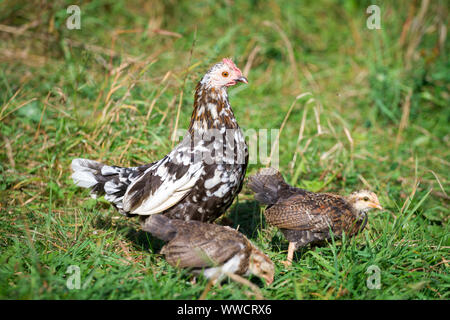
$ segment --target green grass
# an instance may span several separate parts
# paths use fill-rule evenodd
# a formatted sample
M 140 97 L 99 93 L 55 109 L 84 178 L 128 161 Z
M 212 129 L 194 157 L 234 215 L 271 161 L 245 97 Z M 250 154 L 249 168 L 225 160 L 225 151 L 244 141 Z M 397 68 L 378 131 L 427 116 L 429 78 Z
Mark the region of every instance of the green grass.
M 279 129 L 297 95 L 308 92 L 312 95 L 298 100 L 286 121 L 279 140 L 279 168 L 290 183 L 300 187 L 343 194 L 366 187 L 376 191 L 385 210 L 371 213 L 368 227 L 355 238 L 329 242 L 326 246 L 298 251 L 290 270 L 280 263 L 286 258 L 287 242 L 277 229 L 266 225 L 262 213 L 246 185 L 225 216 L 273 259 L 276 266 L 275 283 L 266 287 L 257 278 L 251 278 L 267 299 L 449 299 L 449 210 L 450 122 L 448 41 L 439 33 L 446 25 L 447 2 L 433 1 L 421 11 L 421 1 L 347 1 L 296 2 L 292 1 L 209 1 L 192 4 L 188 1 L 142 1 L 131 3 L 96 0 L 81 4 L 81 30 L 69 30 L 64 26 L 70 1 L 32 2 L 5 1 L 0 3 L 0 219 L 0 299 L 199 299 L 207 283 L 201 276 L 194 285 L 188 272 L 170 267 L 159 253 L 162 243 L 140 230 L 136 220 L 122 217 L 103 200 L 90 199 L 87 191 L 74 186 L 70 178 L 70 161 L 80 156 L 126 167 L 160 159 L 171 149 L 181 91 L 182 97 L 178 128 L 187 129 L 192 108 L 194 85 L 211 64 L 231 56 L 242 70 L 250 59 L 249 86 L 240 85 L 230 90 L 230 101 L 242 129 Z M 253 290 L 240 283 L 226 281 L 208 291 L 207 299 L 253 299 Z M 381 30 L 366 29 L 366 6 L 375 3 L 381 7 Z M 66 285 L 69 265 L 80 267 L 82 288 L 70 291 Z M 381 289 L 368 289 L 366 270 L 373 264 L 381 269 Z M 262 163 L 249 165 L 247 175 L 254 173 Z M 155 33 L 159 28 L 174 34 Z

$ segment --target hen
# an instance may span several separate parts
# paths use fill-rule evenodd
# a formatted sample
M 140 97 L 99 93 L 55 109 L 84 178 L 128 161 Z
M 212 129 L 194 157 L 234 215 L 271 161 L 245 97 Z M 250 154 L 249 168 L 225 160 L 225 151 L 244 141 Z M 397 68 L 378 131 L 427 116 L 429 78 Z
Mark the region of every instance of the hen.
M 279 228 L 289 242 L 288 256 L 286 264 L 291 264 L 294 251 L 309 244 L 318 243 L 331 238 L 330 229 L 336 238 L 341 237 L 344 231 L 350 237 L 364 229 L 367 222 L 367 213 L 371 208 L 382 209 L 376 194 L 366 190 L 356 191 L 347 196 L 342 196 L 329 193 L 315 193 L 288 185 L 279 172 L 272 168 L 265 168 L 249 178 L 249 186 L 255 193 L 255 199 L 261 203 L 267 205 L 264 215 L 268 223 Z
M 160 213 L 172 218 L 188 220 L 213 221 L 225 212 L 241 189 L 248 162 L 248 150 L 243 134 L 236 121 L 228 99 L 227 88 L 239 82 L 249 83 L 241 71 L 230 59 L 224 59 L 209 70 L 196 86 L 194 107 L 187 135 L 172 151 L 159 161 L 141 166 L 128 168 L 102 164 L 96 161 L 85 159 L 76 159 L 72 161 L 73 179 L 76 185 L 90 189 L 93 197 L 104 194 L 106 199 L 116 207 L 120 213 L 127 215 L 140 215 L 143 220 L 150 215 Z
M 193 273 L 201 273 L 214 282 L 221 281 L 229 273 L 247 276 L 251 274 L 261 277 L 269 284 L 273 283 L 274 269 L 273 262 L 241 233 L 229 227 L 195 221 L 185 221 L 174 219 L 170 219 L 162 215 L 154 215 L 146 219 L 142 226 L 143 230 L 149 232 L 156 237 L 164 241 L 168 241 L 161 251 L 168 263 L 175 267 L 191 269 Z

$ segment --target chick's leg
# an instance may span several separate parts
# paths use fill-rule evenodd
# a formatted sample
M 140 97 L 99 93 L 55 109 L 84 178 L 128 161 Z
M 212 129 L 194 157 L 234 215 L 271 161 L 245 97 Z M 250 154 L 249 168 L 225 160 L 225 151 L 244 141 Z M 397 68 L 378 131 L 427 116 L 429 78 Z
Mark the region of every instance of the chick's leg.
M 295 251 L 296 246 L 296 242 L 290 242 L 289 245 L 288 250 L 287 261 L 286 261 L 281 262 L 286 266 L 290 266 L 292 264 L 293 256 L 293 255 Z

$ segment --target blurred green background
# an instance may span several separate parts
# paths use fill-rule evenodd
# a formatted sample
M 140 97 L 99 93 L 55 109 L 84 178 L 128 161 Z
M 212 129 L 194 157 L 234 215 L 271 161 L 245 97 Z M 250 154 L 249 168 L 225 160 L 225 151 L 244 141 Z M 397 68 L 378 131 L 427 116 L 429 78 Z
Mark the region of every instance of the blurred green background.
M 75 187 L 70 178 L 70 161 L 79 156 L 125 167 L 157 160 L 171 150 L 173 131 L 187 128 L 192 110 L 194 86 L 208 68 L 225 57 L 231 57 L 248 77 L 250 83 L 229 89 L 230 101 L 241 129 L 282 129 L 279 141 L 279 167 L 287 181 L 298 187 L 343 194 L 366 187 L 375 191 L 386 211 L 371 213 L 368 227 L 357 237 L 298 252 L 290 270 L 282 266 L 288 244 L 277 229 L 266 225 L 263 214 L 246 185 L 222 222 L 238 228 L 272 258 L 276 265 L 275 283 L 268 287 L 256 278 L 251 279 L 267 299 L 449 299 L 449 187 L 450 145 L 449 70 L 447 30 L 448 1 L 132 1 L 93 1 L 76 2 L 81 11 L 81 29 L 69 30 L 66 25 L 71 1 L 0 1 L 0 298 L 7 299 L 199 299 L 207 282 L 199 277 L 194 285 L 188 272 L 170 267 L 158 253 L 162 244 L 140 230 L 136 220 L 123 218 L 103 200 L 90 199 L 86 190 Z M 206 293 L 207 299 L 254 299 L 256 292 L 242 284 L 227 281 Z M 381 288 L 373 291 L 367 287 L 367 267 L 377 265 L 381 271 Z M 66 284 L 70 265 L 80 266 L 82 287 L 71 291 Z M 367 28 L 367 6 L 379 5 L 381 30 Z M 254 173 L 262 164 L 250 164 L 247 174 Z

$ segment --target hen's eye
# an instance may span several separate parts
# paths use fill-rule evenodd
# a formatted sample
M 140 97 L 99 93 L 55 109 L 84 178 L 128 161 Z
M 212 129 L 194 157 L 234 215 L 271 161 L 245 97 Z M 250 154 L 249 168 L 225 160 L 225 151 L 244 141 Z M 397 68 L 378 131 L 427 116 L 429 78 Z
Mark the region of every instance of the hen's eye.
M 224 77 L 228 77 L 229 73 L 225 71 L 223 72 L 222 73 L 223 78 Z
M 363 198 L 364 201 L 368 201 L 369 199 L 367 196 Z

